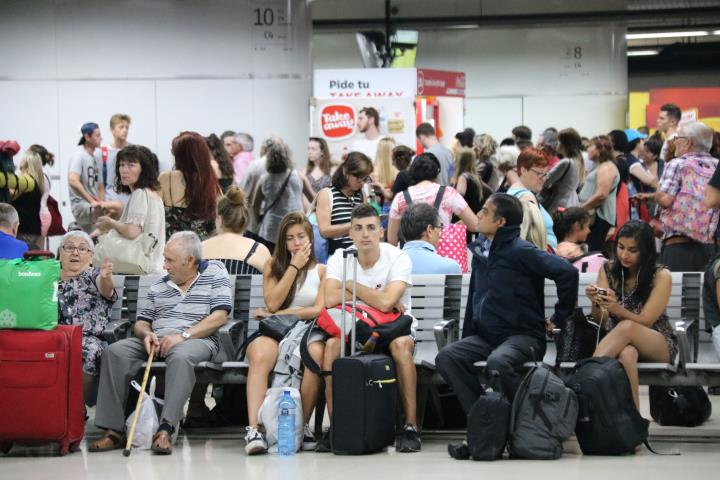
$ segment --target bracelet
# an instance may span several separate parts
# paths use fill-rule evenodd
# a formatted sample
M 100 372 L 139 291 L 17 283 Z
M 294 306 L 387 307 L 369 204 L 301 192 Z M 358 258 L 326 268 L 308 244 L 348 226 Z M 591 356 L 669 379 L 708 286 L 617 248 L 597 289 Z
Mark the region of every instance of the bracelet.
M 299 273 L 300 269 L 294 265 L 293 264 L 289 264 L 289 266 L 295 268 L 298 273 Z

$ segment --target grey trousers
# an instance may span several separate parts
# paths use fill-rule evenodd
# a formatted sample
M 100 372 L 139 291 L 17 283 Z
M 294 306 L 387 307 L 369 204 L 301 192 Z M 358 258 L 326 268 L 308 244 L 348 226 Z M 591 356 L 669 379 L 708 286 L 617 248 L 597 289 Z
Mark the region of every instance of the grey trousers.
M 480 395 L 484 393 L 477 369 L 473 366 L 475 362 L 487 360 L 486 376 L 495 371 L 498 372 L 503 392 L 511 402 L 514 397 L 515 393 L 523 378 L 515 369 L 526 362 L 533 360 L 533 349 L 538 361 L 542 361 L 546 347 L 545 341 L 530 336 L 522 335 L 511 336 L 493 350 L 491 345 L 479 335 L 472 335 L 450 344 L 443 348 L 436 357 L 435 362 L 439 373 L 452 388 L 457 395 L 465 413 L 468 413 Z
M 98 428 L 125 431 L 125 406 L 131 381 L 142 367 L 148 356 L 142 340 L 134 337 L 111 344 L 102 355 L 95 423 Z M 161 420 L 176 426 L 182 418 L 184 406 L 188 400 L 196 380 L 194 366 L 199 362 L 212 360 L 213 353 L 206 343 L 197 339 L 191 339 L 175 345 L 165 359 L 167 365 L 165 375 L 165 401 L 162 411 Z

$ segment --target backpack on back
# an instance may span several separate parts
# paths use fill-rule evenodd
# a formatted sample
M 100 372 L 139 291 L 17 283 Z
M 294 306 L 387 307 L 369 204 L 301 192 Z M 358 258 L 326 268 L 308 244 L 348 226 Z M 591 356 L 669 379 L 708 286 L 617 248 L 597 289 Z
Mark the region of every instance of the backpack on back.
M 647 441 L 649 421 L 643 418 L 637 410 L 633 401 L 630 383 L 623 367 L 616 359 L 607 357 L 585 359 L 578 363 L 576 372 L 566 383 L 577 394 L 580 410 L 575 432 L 583 454 L 591 455 L 615 455 L 635 452 L 635 447 Z
M 558 459 L 562 453 L 562 443 L 570 437 L 576 424 L 578 412 L 578 402 L 575 394 L 559 377 L 543 366 L 536 366 L 531 369 L 524 379 L 517 391 L 513 402 L 510 429 L 509 451 L 511 457 L 533 459 Z

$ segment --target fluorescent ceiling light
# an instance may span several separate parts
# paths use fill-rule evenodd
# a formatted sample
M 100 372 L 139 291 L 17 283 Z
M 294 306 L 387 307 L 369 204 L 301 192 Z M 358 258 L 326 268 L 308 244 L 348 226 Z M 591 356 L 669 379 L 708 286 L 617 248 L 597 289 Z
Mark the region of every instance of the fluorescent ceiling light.
M 627 51 L 627 56 L 647 56 L 656 55 L 660 54 L 658 49 L 646 49 L 644 50 L 631 50 Z
M 713 30 L 713 35 L 720 35 L 720 30 L 715 30 L 714 32 Z
M 707 31 L 675 31 L 673 32 L 659 32 L 637 33 L 626 33 L 626 40 L 654 39 L 666 38 L 689 37 L 707 36 L 711 33 Z

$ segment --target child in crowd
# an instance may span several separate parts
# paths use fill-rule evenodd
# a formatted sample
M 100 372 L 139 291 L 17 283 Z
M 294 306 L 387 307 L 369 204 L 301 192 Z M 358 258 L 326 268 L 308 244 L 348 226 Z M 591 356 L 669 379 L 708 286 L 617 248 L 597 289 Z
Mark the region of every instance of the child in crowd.
M 590 231 L 590 215 L 585 209 L 578 207 L 565 208 L 559 207 L 553 218 L 553 229 L 559 241 L 557 255 L 570 260 L 575 259 L 587 253 L 587 246 L 585 243 Z

